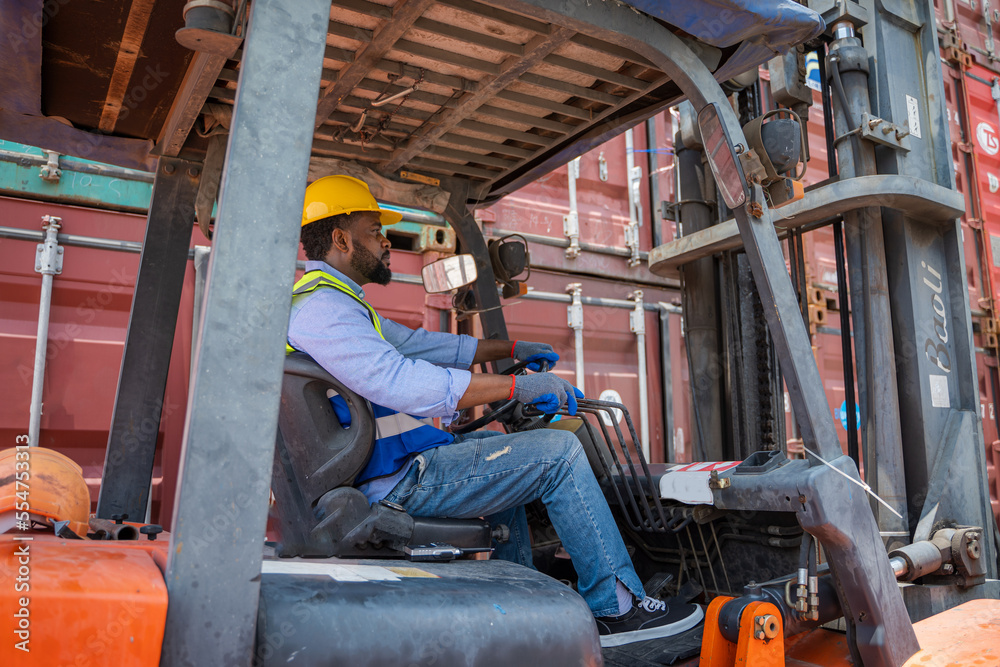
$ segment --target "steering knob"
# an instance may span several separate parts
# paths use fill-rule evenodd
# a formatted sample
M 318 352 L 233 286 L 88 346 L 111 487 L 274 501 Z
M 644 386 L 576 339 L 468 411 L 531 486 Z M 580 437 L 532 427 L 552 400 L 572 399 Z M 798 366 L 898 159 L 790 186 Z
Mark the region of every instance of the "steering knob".
M 506 543 L 510 538 L 510 531 L 508 526 L 504 524 L 499 524 L 492 530 L 491 537 L 492 539 L 499 543 Z

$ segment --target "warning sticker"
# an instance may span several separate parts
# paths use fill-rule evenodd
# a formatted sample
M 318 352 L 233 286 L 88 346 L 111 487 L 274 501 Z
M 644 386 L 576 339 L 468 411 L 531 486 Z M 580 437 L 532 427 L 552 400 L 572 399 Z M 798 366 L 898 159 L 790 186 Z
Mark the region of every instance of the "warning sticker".
M 404 567 L 388 566 L 385 568 L 391 571 L 402 577 L 411 578 L 440 578 L 439 576 L 414 567 Z
M 386 581 L 399 581 L 401 577 L 422 577 L 437 578 L 437 576 L 414 567 L 388 567 L 353 564 L 319 563 L 289 560 L 266 560 L 262 562 L 261 574 L 290 574 L 328 576 L 336 581 L 345 582 Z
M 670 469 L 660 478 L 660 497 L 666 499 L 670 499 L 692 504 L 713 504 L 713 498 L 712 491 L 709 484 L 712 472 L 723 472 L 739 465 L 741 461 L 731 461 L 727 462 L 699 462 L 685 465 L 681 464 L 676 465 Z
M 948 385 L 948 380 L 947 376 L 941 375 L 930 375 L 931 403 L 933 407 L 950 408 L 950 399 Z
M 917 138 L 921 138 L 921 129 L 919 113 L 919 105 L 917 99 L 911 95 L 906 95 L 907 118 L 908 128 L 911 134 Z

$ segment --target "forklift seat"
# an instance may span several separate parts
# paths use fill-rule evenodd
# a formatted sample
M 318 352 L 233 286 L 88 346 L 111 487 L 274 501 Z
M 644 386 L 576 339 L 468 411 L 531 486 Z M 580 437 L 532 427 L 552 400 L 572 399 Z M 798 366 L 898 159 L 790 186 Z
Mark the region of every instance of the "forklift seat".
M 407 548 L 433 544 L 450 546 L 464 553 L 491 550 L 491 529 L 486 521 L 411 517 L 398 507 L 380 503 L 369 506 L 367 498 L 352 484 L 371 456 L 376 438 L 375 423 L 370 404 L 336 379 L 306 354 L 298 352 L 286 356 L 273 470 L 272 487 L 281 538 L 276 553 L 280 556 L 402 557 Z M 329 397 L 336 394 L 342 398 L 350 412 L 350 423 L 345 428 L 335 413 Z

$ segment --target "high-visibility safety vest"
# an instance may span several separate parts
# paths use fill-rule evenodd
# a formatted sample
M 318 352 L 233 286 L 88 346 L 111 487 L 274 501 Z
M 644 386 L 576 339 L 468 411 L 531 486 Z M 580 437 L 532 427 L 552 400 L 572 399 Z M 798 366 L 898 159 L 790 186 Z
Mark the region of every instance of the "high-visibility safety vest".
M 415 417 L 374 403 L 370 401 L 375 419 L 376 439 L 372 456 L 355 481 L 357 485 L 397 473 L 412 455 L 440 446 L 450 444 L 454 441 L 454 436 L 433 426 L 432 419 Z M 378 334 L 384 340 L 379 317 L 373 307 L 360 297 L 343 281 L 321 270 L 313 270 L 306 273 L 295 285 L 293 291 L 293 304 L 300 306 L 320 288 L 333 288 L 347 294 L 365 307 Z M 350 427 L 350 412 L 345 400 L 331 389 L 327 392 L 335 413 L 344 428 Z M 286 341 L 286 354 L 298 351 Z

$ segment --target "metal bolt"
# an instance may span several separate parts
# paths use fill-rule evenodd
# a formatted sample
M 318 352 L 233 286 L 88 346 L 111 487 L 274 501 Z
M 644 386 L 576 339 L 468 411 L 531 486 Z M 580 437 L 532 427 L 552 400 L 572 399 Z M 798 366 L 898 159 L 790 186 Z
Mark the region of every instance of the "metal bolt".
M 967 535 L 967 542 L 966 549 L 968 556 L 972 559 L 978 559 L 981 555 L 980 543 L 978 539 L 974 538 L 970 535 Z
M 159 525 L 153 524 L 150 524 L 140 527 L 140 533 L 147 535 L 147 539 L 150 541 L 155 541 L 159 533 L 163 532 L 163 528 Z
M 175 168 L 173 164 L 168 163 L 163 166 L 164 173 L 169 174 L 173 174 L 175 170 Z
M 887 135 L 894 131 L 895 127 L 890 124 L 888 124 L 882 128 L 882 134 Z
M 742 154 L 745 150 L 745 148 L 743 144 L 739 143 L 734 146 L 734 150 L 737 155 L 738 155 Z
M 769 614 L 767 615 L 755 617 L 755 623 L 759 628 L 760 636 L 757 636 L 758 639 L 772 639 L 776 637 L 778 633 L 778 623 L 776 617 Z
M 946 563 L 940 568 L 943 574 L 949 575 L 954 573 L 954 566 L 950 563 Z
M 883 122 L 883 119 L 879 118 L 872 118 L 869 122 L 869 129 L 873 129 Z
M 200 169 L 196 167 L 192 167 L 188 169 L 188 175 L 192 177 L 198 177 L 200 173 Z

